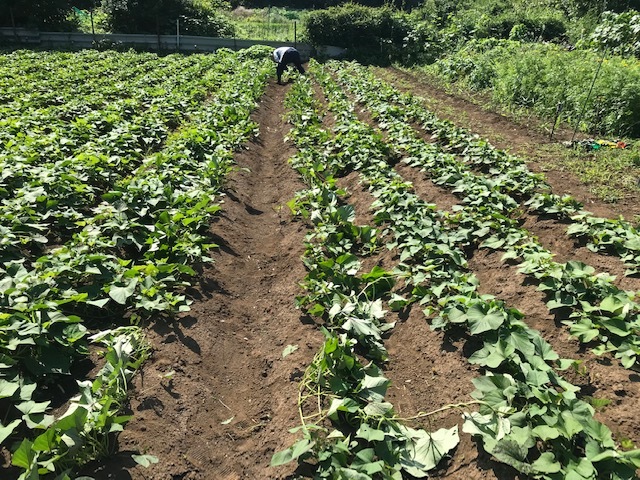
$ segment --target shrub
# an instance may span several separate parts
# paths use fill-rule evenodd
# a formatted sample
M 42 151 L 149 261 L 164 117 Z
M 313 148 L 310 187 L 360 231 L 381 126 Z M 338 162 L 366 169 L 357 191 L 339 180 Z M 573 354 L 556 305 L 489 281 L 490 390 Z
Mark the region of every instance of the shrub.
M 334 45 L 340 47 L 359 50 L 368 49 L 379 49 L 384 43 L 394 43 L 400 46 L 410 29 L 406 16 L 388 7 L 372 8 L 354 4 L 347 4 L 342 6 L 331 7 L 324 10 L 317 10 L 309 13 L 306 23 L 307 38 L 313 45 Z
M 426 68 L 431 73 L 473 89 L 488 92 L 496 103 L 508 109 L 526 108 L 543 117 L 554 118 L 558 105 L 562 106 L 562 118 L 573 125 L 578 122 L 583 105 L 587 102 L 581 129 L 607 135 L 624 136 L 640 136 L 640 80 L 640 62 L 617 56 L 604 60 L 592 93 L 587 101 L 588 91 L 602 57 L 593 52 L 581 50 L 567 51 L 555 45 L 491 40 L 470 42 L 464 48 Z
M 503 0 L 494 0 L 487 3 L 481 3 L 475 4 L 470 8 L 457 13 L 452 19 L 466 38 L 499 38 L 503 39 L 514 38 L 525 40 L 561 41 L 565 39 L 567 29 L 565 24 L 566 20 L 561 11 L 544 7 L 536 8 L 520 8 L 512 2 L 507 2 Z
M 233 25 L 225 18 L 217 13 L 212 5 L 196 0 L 102 0 L 102 7 L 106 13 L 108 26 L 110 31 L 122 33 L 143 33 L 174 34 L 176 29 L 176 18 L 181 17 L 182 33 L 189 35 L 218 36 L 229 36 L 233 34 Z
M 596 28 L 591 36 L 590 45 L 600 50 L 609 50 L 616 54 L 623 55 L 631 55 L 640 56 L 640 12 L 631 10 L 626 12 L 618 14 L 613 12 L 605 12 L 601 22 Z

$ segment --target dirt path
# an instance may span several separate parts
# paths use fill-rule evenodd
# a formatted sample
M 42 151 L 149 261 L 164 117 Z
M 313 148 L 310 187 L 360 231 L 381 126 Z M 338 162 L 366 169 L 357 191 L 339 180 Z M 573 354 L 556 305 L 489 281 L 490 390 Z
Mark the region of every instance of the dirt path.
M 297 400 L 298 379 L 318 349 L 322 337 L 312 325 L 304 324 L 294 305 L 295 295 L 300 293 L 298 282 L 305 276 L 301 258 L 306 227 L 292 220 L 286 204 L 302 186 L 287 161 L 294 151 L 283 141 L 288 128 L 282 119 L 284 96 L 288 88 L 270 84 L 253 119 L 260 124 L 260 137 L 236 157 L 240 170 L 232 174 L 222 214 L 210 228 L 220 248 L 213 252 L 214 263 L 204 271 L 191 312 L 171 325 L 159 323 L 148 333 L 156 352 L 137 378 L 131 405 L 134 417 L 120 437 L 120 454 L 106 465 L 98 478 L 137 479 L 216 479 L 223 480 L 285 478 L 294 471 L 296 464 L 275 469 L 268 467 L 273 452 L 290 445 L 296 438 L 287 430 L 298 425 Z M 147 469 L 132 466 L 128 451 L 139 451 L 158 456 L 159 463 Z M 298 351 L 282 359 L 282 352 L 287 345 L 299 345 Z

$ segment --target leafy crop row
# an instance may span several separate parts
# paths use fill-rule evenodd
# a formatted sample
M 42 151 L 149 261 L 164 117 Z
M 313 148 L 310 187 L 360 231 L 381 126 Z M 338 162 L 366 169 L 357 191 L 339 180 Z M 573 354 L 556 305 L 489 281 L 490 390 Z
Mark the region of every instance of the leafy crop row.
M 64 97 L 70 90 L 70 85 L 58 91 L 60 103 L 43 108 L 24 99 L 29 95 L 11 96 L 2 109 L 12 113 L 0 120 L 0 142 L 3 146 L 0 157 L 3 173 L 0 182 L 0 228 L 4 235 L 0 248 L 0 259 L 7 260 L 40 255 L 48 243 L 62 244 L 75 232 L 80 231 L 83 217 L 92 216 L 91 209 L 112 186 L 140 165 L 144 157 L 160 149 L 168 137 L 170 130 L 199 109 L 208 92 L 218 87 L 229 76 L 236 58 L 225 51 L 214 56 L 188 57 L 176 57 L 146 62 L 158 70 L 149 72 L 144 68 L 134 77 L 126 79 L 128 88 L 119 88 L 120 83 L 97 84 L 101 89 L 78 100 Z M 83 64 L 64 61 L 49 53 L 49 58 L 43 59 L 42 69 L 62 63 L 69 71 L 83 70 Z M 5 70 L 22 72 L 27 61 L 33 61 L 30 55 L 12 54 L 16 63 Z M 136 71 L 132 65 L 128 70 L 126 62 L 122 71 Z
M 396 294 L 390 297 L 390 305 L 396 309 L 414 301 L 429 305 L 428 311 L 439 313 L 433 326 L 453 332 L 457 328 L 464 327 L 484 344 L 469 359 L 485 369 L 485 376 L 473 381 L 477 389 L 474 395 L 480 405 L 480 412 L 465 414 L 464 430 L 476 436 L 494 457 L 535 478 L 633 478 L 639 452 L 622 452 L 616 449 L 610 430 L 593 418 L 593 409 L 577 397 L 577 389 L 555 372 L 554 366 L 567 367 L 574 362 L 560 360 L 547 343 L 521 320 L 522 314 L 490 296 L 481 296 L 476 292 L 477 280 L 466 268 L 465 248 L 476 241 L 462 219 L 449 219 L 449 215 L 423 202 L 410 191 L 411 186 L 403 181 L 388 164 L 393 155 L 389 148 L 371 128 L 358 121 L 353 106 L 339 86 L 316 66 L 315 70 L 338 121 L 333 131 L 340 132 L 339 150 L 322 155 L 323 167 L 335 173 L 358 169 L 377 201 L 373 206 L 376 220 L 394 240 L 390 246 L 398 248 L 402 262 L 393 273 L 412 286 L 411 298 L 405 299 Z
M 55 473 L 56 478 L 67 479 L 75 467 L 106 453 L 110 436 L 116 433 L 127 419 L 118 416 L 128 377 L 144 356 L 145 345 L 136 329 L 99 332 L 116 324 L 131 322 L 154 315 L 166 316 L 189 309 L 190 302 L 184 291 L 195 272 L 190 265 L 208 260 L 207 249 L 213 245 L 207 234 L 211 216 L 220 209 L 221 186 L 226 174 L 233 168 L 233 153 L 257 128 L 249 117 L 272 71 L 263 48 L 255 52 L 220 52 L 223 68 L 234 68 L 234 73 L 219 71 L 213 75 L 217 90 L 203 103 L 190 106 L 184 125 L 168 135 L 162 149 L 148 152 L 125 176 L 115 177 L 85 215 L 75 221 L 76 230 L 64 244 L 48 250 L 41 257 L 13 259 L 2 261 L 0 287 L 0 400 L 6 413 L 0 428 L 0 442 L 13 452 L 12 463 L 23 470 L 22 480 Z M 80 399 L 69 401 L 70 409 L 58 419 L 51 414 L 51 400 L 68 401 L 74 388 L 56 392 L 55 383 L 72 375 L 75 363 L 89 353 L 89 341 L 108 341 L 104 374 L 90 384 L 79 382 Z M 92 338 L 89 331 L 99 331 Z
M 529 188 L 518 181 L 523 171 L 534 179 L 520 165 L 513 170 L 494 168 L 501 171 L 500 175 L 490 178 L 472 173 L 466 164 L 451 154 L 444 153 L 439 146 L 423 141 L 409 124 L 397 117 L 397 108 L 391 108 L 381 98 L 381 84 L 370 76 L 359 75 L 352 69 L 345 69 L 340 73 L 341 78 L 375 114 L 398 149 L 398 154 L 408 154 L 407 163 L 422 168 L 436 183 L 449 186 L 462 200 L 462 205 L 456 211 L 457 221 L 465 226 L 474 243 L 489 248 L 506 250 L 505 259 L 522 259 L 521 271 L 535 277 L 549 297 L 548 306 L 551 310 L 570 313 L 570 317 L 563 322 L 571 326 L 571 333 L 584 343 L 598 344 L 594 351 L 598 354 L 613 351 L 627 369 L 635 366 L 640 352 L 640 304 L 634 301 L 634 293 L 621 291 L 613 283 L 613 278 L 602 274 L 596 275 L 594 269 L 578 262 L 562 264 L 552 261 L 552 255 L 510 216 L 520 204 L 512 197 L 526 196 Z M 478 145 L 479 141 L 473 139 L 472 145 L 464 150 L 468 162 L 475 157 L 473 144 Z M 584 214 L 575 217 L 587 222 L 593 222 L 594 217 Z M 485 155 L 485 161 L 489 168 L 493 168 L 489 160 L 500 155 Z M 569 231 L 576 231 L 581 224 L 573 224 Z M 635 234 L 635 230 L 625 230 L 626 234 Z M 547 193 L 547 198 L 559 199 Z M 490 153 L 497 152 L 489 148 Z
M 464 184 L 479 182 L 471 169 L 476 169 L 482 173 L 488 188 L 508 195 L 518 202 L 523 202 L 532 212 L 555 216 L 572 222 L 567 234 L 585 239 L 591 250 L 620 256 L 628 267 L 627 275 L 634 275 L 640 272 L 640 233 L 632 223 L 621 219 L 601 219 L 582 209 L 582 205 L 570 196 L 559 196 L 552 193 L 540 174 L 531 173 L 522 159 L 495 148 L 486 141 L 447 121 L 440 120 L 424 106 L 420 98 L 407 94 L 402 94 L 367 73 L 367 80 L 375 83 L 375 89 L 367 94 L 369 101 L 383 101 L 385 116 L 406 122 L 416 122 L 432 136 L 432 140 L 439 148 L 433 147 L 439 154 L 439 165 L 450 165 L 450 174 L 439 179 L 439 183 L 455 188 L 464 188 Z M 362 87 L 358 80 L 365 73 L 352 64 L 349 73 L 349 82 L 356 95 L 365 96 L 357 90 Z M 455 157 L 465 160 L 463 165 Z
M 407 474 L 420 479 L 437 465 L 441 458 L 458 443 L 457 426 L 432 433 L 404 426 L 385 397 L 389 382 L 382 374 L 381 368 L 388 356 L 382 340 L 383 334 L 394 326 L 384 321 L 381 297 L 393 286 L 390 273 L 375 266 L 371 271 L 359 274 L 362 266 L 358 256 L 369 255 L 379 248 L 377 228 L 354 225 L 355 211 L 340 199 L 344 192 L 335 185 L 336 160 L 346 153 L 343 149 L 343 138 L 352 135 L 347 128 L 335 133 L 335 138 L 322 128 L 320 111 L 308 78 L 299 78 L 287 98 L 293 138 L 300 151 L 291 161 L 309 187 L 297 195 L 291 206 L 294 212 L 310 221 L 314 228 L 307 238 L 307 247 L 304 260 L 308 272 L 303 284 L 308 293 L 298 299 L 298 305 L 320 320 L 326 337 L 325 343 L 306 372 L 301 386 L 299 403 L 303 438 L 291 447 L 274 455 L 272 465 L 279 465 L 294 460 L 313 459 L 316 463 L 316 478 L 400 479 Z M 369 154 L 364 151 L 350 151 L 355 156 Z

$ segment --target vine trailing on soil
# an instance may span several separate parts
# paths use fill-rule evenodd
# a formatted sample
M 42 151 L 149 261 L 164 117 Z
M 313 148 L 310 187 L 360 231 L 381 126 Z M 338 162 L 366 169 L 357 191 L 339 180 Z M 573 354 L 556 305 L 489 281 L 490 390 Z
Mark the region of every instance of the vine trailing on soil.
M 431 326 L 452 332 L 463 326 L 483 344 L 468 359 L 485 370 L 485 376 L 474 380 L 476 390 L 473 395 L 480 403 L 479 412 L 465 414 L 463 430 L 477 437 L 485 449 L 496 458 L 533 477 L 553 479 L 568 478 L 634 478 L 639 462 L 640 451 L 624 452 L 617 448 L 610 430 L 594 418 L 594 408 L 578 398 L 578 388 L 563 379 L 554 368 L 569 368 L 575 362 L 560 359 L 546 342 L 523 322 L 521 313 L 490 296 L 477 294 L 477 280 L 466 268 L 465 249 L 477 242 L 474 220 L 437 211 L 435 206 L 426 204 L 416 197 L 389 164 L 393 156 L 378 134 L 358 120 L 342 89 L 316 64 L 312 69 L 322 85 L 337 119 L 336 132 L 349 131 L 348 135 L 341 136 L 335 156 L 323 156 L 325 163 L 337 162 L 336 171 L 359 170 L 377 200 L 374 205 L 376 221 L 396 240 L 391 246 L 398 248 L 402 262 L 394 272 L 412 288 L 410 297 L 391 296 L 390 306 L 398 309 L 416 301 L 428 305 L 426 312 L 439 314 Z
M 167 104 L 168 126 L 178 127 L 174 120 L 181 119 L 181 127 L 160 136 L 164 139 L 155 147 L 140 152 L 129 145 L 115 162 L 109 148 L 93 159 L 95 171 L 105 173 L 103 183 L 93 184 L 90 178 L 73 185 L 79 194 L 89 190 L 88 207 L 78 210 L 63 201 L 67 192 L 54 188 L 35 203 L 39 208 L 47 205 L 60 215 L 74 219 L 69 239 L 38 256 L 38 250 L 18 249 L 21 257 L 7 256 L 0 265 L 0 325 L 0 399 L 7 410 L 0 426 L 0 443 L 12 452 L 12 464 L 22 470 L 21 479 L 46 477 L 69 478 L 81 465 L 108 452 L 110 438 L 119 431 L 128 418 L 119 416 L 127 381 L 147 351 L 138 328 L 100 332 L 115 325 L 136 323 L 152 316 L 166 317 L 189 309 L 190 302 L 184 291 L 195 272 L 191 265 L 209 261 L 207 250 L 213 245 L 207 231 L 212 217 L 220 209 L 221 189 L 225 177 L 233 168 L 233 154 L 257 129 L 249 117 L 272 72 L 266 47 L 240 52 L 218 51 L 210 72 L 202 72 L 209 62 L 205 55 L 185 76 L 178 67 L 167 72 L 188 82 L 172 94 L 165 90 L 167 78 L 156 75 L 146 80 L 151 93 L 159 91 L 159 105 Z M 106 366 L 93 383 L 78 382 L 79 399 L 59 398 L 52 387 L 58 378 L 71 376 L 75 363 L 89 353 L 89 342 L 107 341 Z M 149 108 L 142 99 L 140 108 L 125 112 L 124 124 L 146 123 L 152 117 L 143 118 Z M 18 134 L 6 143 L 11 150 L 22 139 L 32 162 L 38 156 L 37 149 L 32 151 L 28 138 Z M 71 405 L 67 413 L 56 419 L 49 406 L 54 397 Z M 0 221 L 29 227 L 31 217 L 20 213 L 9 219 L 4 209 Z M 60 161 L 40 164 L 42 174 L 48 167 L 51 178 L 57 178 Z M 175 65 L 190 62 L 176 55 Z M 82 150 L 86 144 L 80 136 L 76 147 Z M 13 199 L 6 196 L 2 205 L 10 205 Z M 1 157 L 0 162 L 16 157 L 10 155 Z M 58 237 L 45 235 L 44 242 Z M 110 92 L 97 105 L 108 101 Z M 22 127 L 9 124 L 9 130 Z
M 635 293 L 619 290 L 613 283 L 614 278 L 603 274 L 596 275 L 594 269 L 579 262 L 557 263 L 552 260 L 552 255 L 526 230 L 520 227 L 518 221 L 511 218 L 520 205 L 511 192 L 503 193 L 501 186 L 510 183 L 508 178 L 496 182 L 468 171 L 467 166 L 453 155 L 445 153 L 436 145 L 425 142 L 406 121 L 396 117 L 395 110 L 381 96 L 380 82 L 367 72 L 352 65 L 337 72 L 341 80 L 373 113 L 387 132 L 399 155 L 407 154 L 406 163 L 427 172 L 436 184 L 443 184 L 453 188 L 453 193 L 462 198 L 462 204 L 449 219 L 463 226 L 470 235 L 470 245 L 505 250 L 504 260 L 521 259 L 520 272 L 536 277 L 540 290 L 547 292 L 549 309 L 568 316 L 563 322 L 570 326 L 570 332 L 582 342 L 595 345 L 594 352 L 600 355 L 606 352 L 613 352 L 626 368 L 635 367 L 640 353 L 640 304 L 634 301 Z M 519 185 L 515 179 L 512 184 Z
M 402 479 L 404 474 L 419 478 L 425 477 L 458 442 L 457 426 L 432 433 L 404 426 L 396 416 L 392 405 L 384 399 L 389 382 L 382 374 L 381 368 L 388 355 L 382 341 L 382 334 L 394 326 L 383 321 L 382 296 L 394 286 L 391 274 L 378 267 L 362 274 L 358 255 L 368 255 L 378 248 L 378 232 L 375 228 L 354 225 L 355 212 L 351 206 L 340 201 L 340 196 L 345 192 L 336 187 L 334 177 L 339 171 L 336 154 L 341 151 L 340 135 L 350 135 L 346 129 L 334 139 L 321 127 L 321 120 L 309 78 L 299 78 L 287 97 L 290 121 L 293 125 L 292 136 L 300 151 L 291 162 L 310 187 L 299 193 L 291 204 L 293 212 L 311 221 L 315 228 L 308 236 L 304 261 L 308 272 L 303 284 L 308 293 L 298 299 L 298 305 L 322 320 L 325 343 L 306 372 L 301 384 L 299 401 L 303 438 L 287 449 L 274 455 L 271 465 L 280 465 L 295 460 L 313 459 L 316 464 L 316 478 Z

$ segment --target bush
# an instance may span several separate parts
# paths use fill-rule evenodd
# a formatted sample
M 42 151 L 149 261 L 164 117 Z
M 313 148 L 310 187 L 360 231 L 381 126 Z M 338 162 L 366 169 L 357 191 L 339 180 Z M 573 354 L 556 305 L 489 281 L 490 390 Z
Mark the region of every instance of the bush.
M 601 22 L 595 29 L 590 39 L 590 45 L 599 50 L 609 50 L 615 54 L 640 56 L 640 12 L 632 10 L 619 14 L 612 12 L 605 12 Z
M 566 51 L 554 45 L 527 43 L 512 41 L 497 41 L 493 40 L 469 42 L 466 47 L 425 69 L 431 73 L 473 89 L 490 93 L 496 103 L 508 109 L 527 108 L 542 117 L 554 118 L 558 105 L 562 106 L 562 118 L 573 125 L 577 123 L 601 57 L 593 52 L 581 50 Z M 617 136 L 640 136 L 640 80 L 640 62 L 617 56 L 604 60 L 593 92 L 586 105 L 585 115 L 580 126 L 582 130 Z
M 349 4 L 321 10 L 309 12 L 306 23 L 306 32 L 309 42 L 315 45 L 330 45 L 357 50 L 379 50 L 385 44 L 391 44 L 402 45 L 403 41 L 410 29 L 409 23 L 406 16 L 389 7 L 372 8 L 354 4 Z
M 468 39 L 497 38 L 506 39 L 513 38 L 522 40 L 563 41 L 566 35 L 566 18 L 560 10 L 544 7 L 526 7 L 518 2 L 502 0 L 489 0 L 491 1 L 474 3 L 466 9 L 462 9 L 451 18 L 451 22 L 457 25 L 461 33 Z
M 109 31 L 120 33 L 141 33 L 174 34 L 176 30 L 176 18 L 181 17 L 181 33 L 188 35 L 217 36 L 229 36 L 234 34 L 233 25 L 224 17 L 216 13 L 215 9 L 206 3 L 195 0 L 102 0 L 102 7 L 106 14 Z

